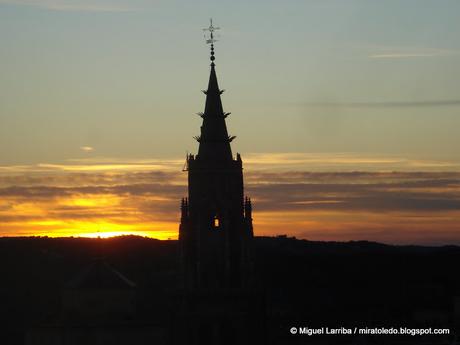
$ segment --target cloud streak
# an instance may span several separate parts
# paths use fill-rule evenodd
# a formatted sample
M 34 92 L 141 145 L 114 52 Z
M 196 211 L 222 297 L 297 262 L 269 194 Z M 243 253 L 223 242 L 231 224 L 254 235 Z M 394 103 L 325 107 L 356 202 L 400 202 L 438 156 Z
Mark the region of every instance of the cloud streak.
M 45 9 L 55 11 L 85 12 L 129 12 L 138 10 L 138 8 L 114 3 L 114 1 L 105 1 L 101 0 L 97 1 L 73 0 L 0 0 L 0 4 L 4 4 L 26 6 L 31 6 Z
M 364 101 L 362 102 L 309 102 L 305 103 L 306 106 L 313 107 L 324 107 L 347 108 L 413 108 L 430 107 L 434 108 L 439 107 L 455 107 L 460 106 L 460 99 L 443 99 L 439 100 L 432 100 L 410 101 L 395 101 L 373 102 Z
M 243 155 L 245 166 L 249 172 L 262 170 L 305 171 L 401 171 L 435 171 L 440 172 L 460 170 L 460 161 L 450 161 L 410 159 L 400 155 L 359 154 L 351 152 L 337 153 L 250 153 Z M 175 172 L 176 177 L 183 175 L 184 158 L 164 159 L 117 159 L 111 158 L 89 157 L 81 159 L 70 159 L 63 163 L 42 163 L 31 165 L 0 166 L 0 186 L 13 176 L 21 176 L 23 183 L 35 180 L 41 176 L 53 175 L 53 178 L 72 175 L 73 177 L 98 178 L 107 179 L 107 176 L 120 177 L 137 174 L 136 179 L 152 174 L 163 175 Z M 99 173 L 109 173 L 104 175 Z
M 90 152 L 94 151 L 94 148 L 90 146 L 81 146 L 80 149 L 81 150 L 85 152 Z
M 374 59 L 394 59 L 423 57 L 427 57 L 442 56 L 447 54 L 437 53 L 384 53 L 382 54 L 373 54 L 369 55 L 369 58 Z
M 454 55 L 458 55 L 458 51 L 453 50 L 449 49 L 431 48 L 417 47 L 396 47 L 380 46 L 376 46 L 371 48 L 378 51 L 372 53 L 368 55 L 368 58 L 373 59 L 402 59 L 421 58 L 442 57 Z

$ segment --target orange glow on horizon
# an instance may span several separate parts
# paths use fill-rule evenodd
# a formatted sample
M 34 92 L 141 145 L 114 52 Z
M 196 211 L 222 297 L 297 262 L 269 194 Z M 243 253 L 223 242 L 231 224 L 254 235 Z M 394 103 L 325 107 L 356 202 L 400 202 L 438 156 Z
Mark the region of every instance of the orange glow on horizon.
M 435 163 L 431 171 L 413 171 L 414 162 L 396 157 L 364 157 L 347 154 L 246 154 L 245 190 L 253 200 L 254 231 L 257 236 L 287 235 L 310 240 L 368 240 L 389 243 L 413 243 L 460 244 L 459 210 L 460 172 L 450 171 L 439 172 Z M 103 238 L 127 235 L 136 235 L 160 239 L 177 239 L 180 216 L 180 198 L 187 194 L 186 175 L 180 171 L 184 160 L 114 160 L 95 159 L 81 161 L 75 160 L 67 164 L 40 164 L 36 166 L 0 167 L 0 236 L 97 237 Z M 404 163 L 402 171 L 394 171 L 393 161 Z M 369 163 L 374 167 L 369 171 L 365 170 Z M 458 167 L 454 161 L 450 167 Z M 391 166 L 391 172 L 384 171 Z

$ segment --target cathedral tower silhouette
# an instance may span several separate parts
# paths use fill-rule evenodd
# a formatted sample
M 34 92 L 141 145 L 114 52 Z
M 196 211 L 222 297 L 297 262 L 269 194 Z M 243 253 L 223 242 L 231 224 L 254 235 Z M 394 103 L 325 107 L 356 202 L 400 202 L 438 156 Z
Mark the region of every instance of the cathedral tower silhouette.
M 204 92 L 206 99 L 204 112 L 198 114 L 202 119 L 201 134 L 195 137 L 199 144 L 198 154 L 187 156 L 186 169 L 188 173 L 188 197 L 181 200 L 181 220 L 179 235 L 184 283 L 184 288 L 242 288 L 248 286 L 251 268 L 251 258 L 250 251 L 253 234 L 251 200 L 244 196 L 243 171 L 241 155 L 233 156 L 230 144 L 235 137 L 227 134 L 226 119 L 230 113 L 224 112 L 220 95 L 225 91 L 219 89 L 215 68 L 214 33 L 218 28 L 214 27 L 211 20 L 210 28 L 204 29 L 210 32 L 210 37 L 207 41 L 211 47 L 211 66 L 208 87 Z

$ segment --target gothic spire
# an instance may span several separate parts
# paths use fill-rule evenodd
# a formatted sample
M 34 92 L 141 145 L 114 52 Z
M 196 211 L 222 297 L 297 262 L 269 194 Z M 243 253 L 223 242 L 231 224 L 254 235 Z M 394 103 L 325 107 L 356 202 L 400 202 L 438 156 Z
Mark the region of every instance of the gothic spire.
M 220 28 L 214 27 L 211 20 L 210 26 L 204 30 L 209 32 L 209 38 L 205 42 L 210 45 L 210 50 L 211 70 L 207 90 L 202 91 L 206 94 L 205 111 L 199 114 L 203 119 L 203 123 L 201 127 L 201 136 L 195 137 L 199 144 L 198 158 L 213 161 L 223 161 L 232 160 L 232 155 L 230 143 L 234 138 L 228 135 L 225 119 L 230 113 L 224 113 L 221 99 L 221 95 L 224 90 L 220 90 L 218 84 L 215 68 L 215 57 L 214 44 L 216 40 L 213 33 Z

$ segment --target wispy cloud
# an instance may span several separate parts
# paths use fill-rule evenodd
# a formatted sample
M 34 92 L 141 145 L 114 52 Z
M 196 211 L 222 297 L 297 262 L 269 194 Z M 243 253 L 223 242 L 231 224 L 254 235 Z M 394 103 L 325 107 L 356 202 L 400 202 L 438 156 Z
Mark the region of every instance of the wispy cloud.
M 381 102 L 377 101 L 371 102 L 367 101 L 357 102 L 309 102 L 305 103 L 306 106 L 313 107 L 327 107 L 350 108 L 407 108 L 430 107 L 439 107 L 460 106 L 460 99 L 442 99 L 438 100 L 431 100 L 409 101 L 383 101 Z
M 382 53 L 380 54 L 373 54 L 369 55 L 369 58 L 376 59 L 397 59 L 406 58 L 423 57 L 427 57 L 442 56 L 447 54 L 433 53 Z
M 278 153 L 248 153 L 243 155 L 245 166 L 249 171 L 307 171 L 370 171 L 374 172 L 383 171 L 460 171 L 460 160 L 436 160 L 408 158 L 401 155 L 365 154 L 350 152 L 322 153 L 298 152 L 300 153 L 286 152 Z M 28 165 L 8 165 L 0 166 L 0 186 L 3 179 L 7 179 L 14 175 L 20 175 L 25 179 L 30 180 L 43 175 L 56 173 L 86 176 L 103 176 L 98 173 L 106 172 L 114 176 L 120 176 L 124 174 L 137 175 L 136 179 L 142 174 L 160 174 L 171 173 L 181 175 L 185 162 L 184 158 L 165 158 L 129 159 L 94 157 L 87 157 L 78 159 L 70 159 L 64 162 L 56 163 L 43 163 Z
M 428 171 L 443 171 L 450 170 L 455 171 L 460 170 L 460 161 L 450 161 L 426 160 L 413 159 L 400 155 L 364 154 L 349 152 L 323 153 L 305 153 L 256 153 L 243 155 L 244 161 L 249 171 L 264 169 L 308 171 L 382 171 L 418 171 L 422 169 Z
M 90 152 L 94 151 L 94 148 L 90 146 L 81 146 L 80 149 L 81 150 L 85 152 Z
M 138 10 L 138 8 L 131 5 L 124 4 L 111 0 L 65 0 L 0 0 L 0 4 L 5 4 L 37 7 L 55 11 L 70 11 L 93 12 L 129 12 Z
M 420 58 L 443 57 L 447 56 L 458 55 L 459 53 L 458 51 L 447 49 L 432 48 L 418 47 L 398 47 L 376 46 L 370 47 L 374 52 L 368 54 L 368 58 L 373 59 L 401 59 Z
M 356 175 L 348 175 L 346 180 L 337 173 L 335 179 L 331 177 L 328 182 L 315 182 L 319 177 L 314 176 L 309 180 L 299 181 L 292 183 L 277 183 L 273 180 L 266 183 L 248 184 L 248 191 L 254 198 L 254 202 L 260 211 L 279 211 L 283 210 L 287 212 L 322 210 L 350 212 L 370 212 L 377 213 L 406 212 L 416 215 L 420 212 L 433 212 L 458 211 L 460 207 L 460 173 L 456 178 L 444 179 L 440 177 L 436 179 L 423 179 L 407 174 L 405 180 L 400 180 L 394 175 L 390 174 L 376 175 L 372 182 L 364 182 Z
M 181 171 L 184 164 L 184 159 L 124 159 L 97 157 L 90 157 L 92 158 L 70 159 L 62 163 L 41 163 L 29 165 L 9 165 L 0 166 L 0 175 L 4 174 L 27 173 L 31 176 L 34 174 L 58 172 L 94 172 L 102 171 L 113 172 L 128 171 L 132 172 L 141 171 L 148 171 L 152 172 L 159 171 Z

